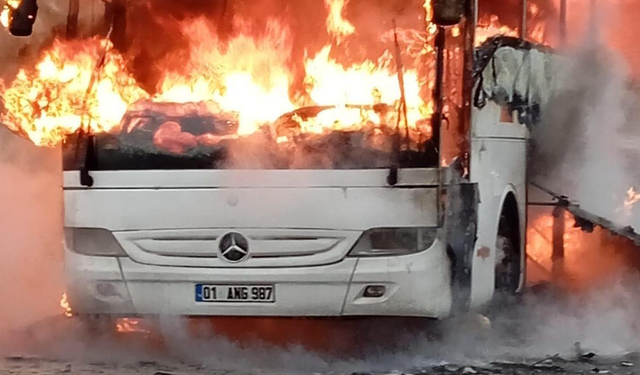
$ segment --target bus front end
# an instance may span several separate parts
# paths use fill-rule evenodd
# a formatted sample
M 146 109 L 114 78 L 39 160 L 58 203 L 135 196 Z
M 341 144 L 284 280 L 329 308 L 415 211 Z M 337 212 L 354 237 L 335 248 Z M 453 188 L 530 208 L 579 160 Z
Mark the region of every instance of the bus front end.
M 399 188 L 387 187 L 385 170 L 213 171 L 208 173 L 187 171 L 94 171 L 95 184 L 91 189 L 77 185 L 78 172 L 65 173 L 66 227 L 66 260 L 69 299 L 75 313 L 125 316 L 150 315 L 225 316 L 414 316 L 438 318 L 449 314 L 451 306 L 450 265 L 438 223 L 437 169 L 401 170 Z
M 66 271 L 68 278 L 68 298 L 74 312 L 81 315 L 135 316 L 146 315 L 226 316 L 409 316 L 439 318 L 449 315 L 452 305 L 451 266 L 443 235 L 441 170 L 435 152 L 427 148 L 402 150 L 395 154 L 376 143 L 376 129 L 299 136 L 289 145 L 271 141 L 274 137 L 267 131 L 236 138 L 233 121 L 199 109 L 175 111 L 175 104 L 145 104 L 143 111 L 130 110 L 123 120 L 122 128 L 134 131 L 77 138 L 66 154 L 64 178 Z M 175 126 L 203 142 L 185 151 L 171 138 L 166 142 L 157 135 Z

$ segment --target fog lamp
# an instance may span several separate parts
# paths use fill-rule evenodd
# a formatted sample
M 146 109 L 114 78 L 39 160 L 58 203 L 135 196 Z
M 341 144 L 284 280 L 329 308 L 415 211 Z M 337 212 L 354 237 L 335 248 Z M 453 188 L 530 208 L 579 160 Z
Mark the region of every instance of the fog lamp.
M 385 294 L 386 290 L 386 287 L 382 285 L 370 285 L 365 288 L 365 289 L 363 293 L 363 297 L 370 298 L 377 298 L 381 297 Z
M 96 286 L 96 290 L 100 295 L 108 297 L 120 296 L 115 286 L 111 283 L 98 283 Z

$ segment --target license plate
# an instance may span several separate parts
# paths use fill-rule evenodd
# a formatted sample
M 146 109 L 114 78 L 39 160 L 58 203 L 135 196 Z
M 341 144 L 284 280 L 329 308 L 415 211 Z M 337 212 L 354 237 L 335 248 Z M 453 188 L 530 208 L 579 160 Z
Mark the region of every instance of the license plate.
M 195 302 L 250 302 L 271 303 L 275 302 L 275 285 L 225 285 L 203 284 L 195 284 Z

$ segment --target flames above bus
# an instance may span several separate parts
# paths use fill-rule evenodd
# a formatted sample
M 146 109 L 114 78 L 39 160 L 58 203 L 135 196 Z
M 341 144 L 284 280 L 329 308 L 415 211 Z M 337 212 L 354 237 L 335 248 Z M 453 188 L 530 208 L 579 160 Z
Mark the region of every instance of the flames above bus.
M 178 63 L 165 59 L 156 62 L 163 73 L 152 90 L 142 84 L 130 70 L 127 57 L 116 50 L 109 40 L 94 38 L 76 41 L 56 40 L 42 52 L 34 66 L 21 68 L 13 81 L 5 85 L 2 94 L 4 109 L 1 120 L 10 129 L 27 137 L 38 146 L 55 146 L 80 129 L 90 133 L 119 132 L 122 117 L 135 103 L 154 102 L 188 103 L 213 102 L 221 112 L 237 114 L 239 123 L 237 136 L 251 135 L 264 125 L 271 125 L 282 115 L 306 106 L 327 106 L 331 108 L 311 118 L 292 118 L 299 123 L 299 132 L 322 134 L 337 130 L 357 130 L 364 127 L 397 127 L 400 122 L 397 109 L 390 111 L 384 116 L 371 109 L 378 104 L 398 108 L 401 96 L 393 45 L 389 30 L 380 35 L 380 42 L 387 47 L 376 59 L 364 58 L 354 62 L 342 58 L 348 39 L 359 31 L 345 18 L 344 9 L 349 0 L 323 0 L 327 11 L 326 26 L 330 40 L 313 55 L 307 53 L 301 65 L 304 76 L 301 85 L 296 85 L 296 67 L 292 66 L 292 32 L 285 21 L 271 18 L 258 33 L 249 22 L 235 19 L 233 35 L 225 40 L 219 38 L 212 23 L 203 18 L 183 20 L 180 26 L 182 34 L 188 36 L 189 52 Z M 428 71 L 432 70 L 434 28 L 430 26 L 424 31 L 400 30 L 405 94 L 407 107 L 407 133 L 422 140 L 430 138 L 429 119 L 433 111 L 430 95 L 433 83 Z M 494 17 L 487 25 L 503 34 L 513 32 L 500 26 Z M 289 141 L 286 135 L 278 134 L 278 143 Z M 429 1 L 425 5 L 427 19 L 431 19 Z M 453 37 L 460 37 L 459 29 L 449 31 Z M 462 59 L 459 48 L 457 59 Z

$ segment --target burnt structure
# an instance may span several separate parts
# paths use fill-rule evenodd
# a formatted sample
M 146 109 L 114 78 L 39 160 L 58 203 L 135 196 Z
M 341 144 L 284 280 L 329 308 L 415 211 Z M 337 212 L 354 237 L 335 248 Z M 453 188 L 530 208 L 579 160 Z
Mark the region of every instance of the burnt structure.
M 65 145 L 65 169 L 78 169 L 87 161 L 86 167 L 90 170 L 169 169 L 227 169 L 231 168 L 256 169 L 354 169 L 387 168 L 395 160 L 392 142 L 395 133 L 391 127 L 370 125 L 354 130 L 331 131 L 325 134 L 306 133 L 301 131 L 299 121 L 305 121 L 332 107 L 306 107 L 283 115 L 272 124 L 264 126 L 252 135 L 237 137 L 238 121 L 233 113 L 202 110 L 203 103 L 182 104 L 166 103 L 141 103 L 138 107 L 131 110 L 124 116 L 118 133 L 100 133 L 87 139 L 81 133 L 71 138 Z M 409 147 L 399 150 L 397 163 L 402 167 L 434 167 L 438 165 L 438 152 L 427 139 L 420 142 L 410 142 Z

